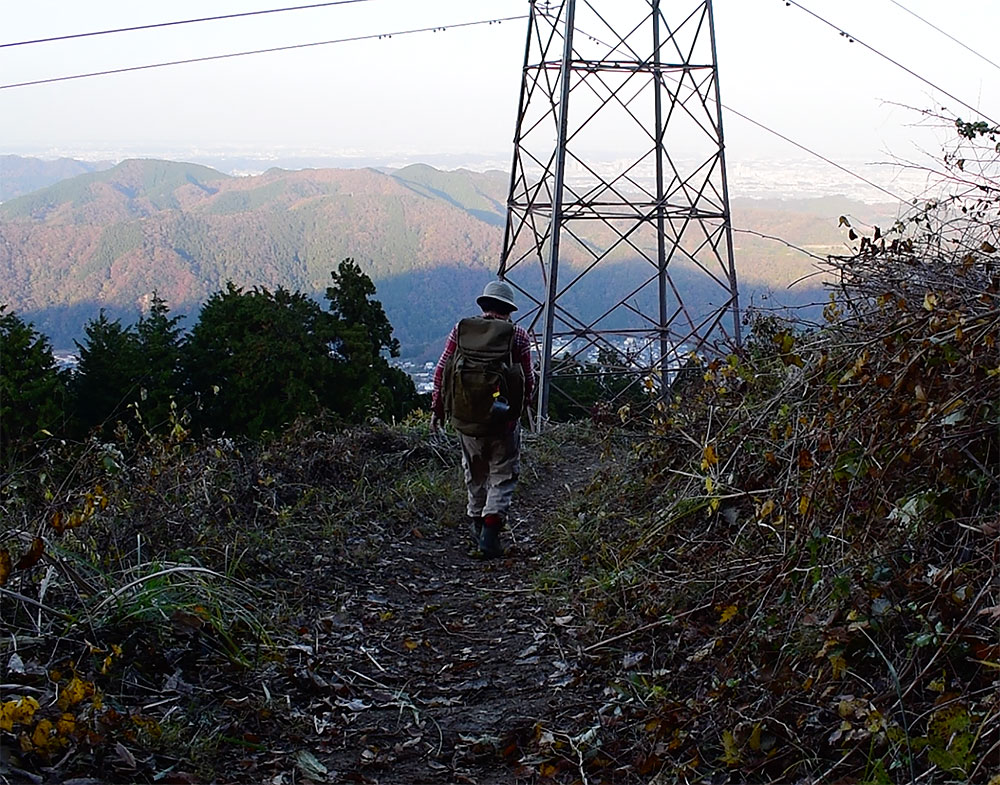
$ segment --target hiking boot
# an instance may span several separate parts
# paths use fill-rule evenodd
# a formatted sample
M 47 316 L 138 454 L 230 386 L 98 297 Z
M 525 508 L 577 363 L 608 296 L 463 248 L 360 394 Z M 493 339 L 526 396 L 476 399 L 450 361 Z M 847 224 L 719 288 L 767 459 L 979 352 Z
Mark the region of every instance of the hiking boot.
M 505 554 L 500 544 L 499 535 L 502 528 L 503 520 L 501 516 L 497 514 L 490 514 L 483 517 L 483 524 L 478 542 L 478 548 L 483 558 L 490 559 L 501 557 Z
M 472 540 L 474 546 L 477 547 L 479 542 L 483 525 L 483 517 L 467 516 L 468 527 Z

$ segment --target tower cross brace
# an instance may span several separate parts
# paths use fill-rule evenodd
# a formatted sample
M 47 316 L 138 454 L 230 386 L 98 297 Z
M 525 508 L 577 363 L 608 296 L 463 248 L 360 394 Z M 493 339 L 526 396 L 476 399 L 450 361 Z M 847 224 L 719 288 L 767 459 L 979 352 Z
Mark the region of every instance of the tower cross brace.
M 615 396 L 643 389 L 665 392 L 674 373 L 690 355 L 720 353 L 740 343 L 739 303 L 733 248 L 712 2 L 706 0 L 531 0 L 513 155 L 500 274 L 528 300 L 522 320 L 535 337 L 541 376 L 536 423 L 547 421 L 551 396 L 560 394 L 560 378 L 615 374 L 628 381 L 615 387 Z

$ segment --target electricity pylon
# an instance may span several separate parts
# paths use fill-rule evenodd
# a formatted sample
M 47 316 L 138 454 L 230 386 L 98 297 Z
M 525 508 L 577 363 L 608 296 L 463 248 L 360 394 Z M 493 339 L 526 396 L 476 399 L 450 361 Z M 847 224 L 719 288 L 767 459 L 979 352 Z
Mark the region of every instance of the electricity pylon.
M 500 274 L 529 301 L 520 319 L 536 337 L 540 369 L 538 424 L 547 420 L 550 390 L 570 367 L 577 376 L 612 371 L 630 380 L 625 388 L 641 384 L 653 390 L 666 390 L 673 373 L 690 353 L 715 354 L 740 342 L 739 304 L 733 251 L 712 3 L 708 0 L 531 0 Z

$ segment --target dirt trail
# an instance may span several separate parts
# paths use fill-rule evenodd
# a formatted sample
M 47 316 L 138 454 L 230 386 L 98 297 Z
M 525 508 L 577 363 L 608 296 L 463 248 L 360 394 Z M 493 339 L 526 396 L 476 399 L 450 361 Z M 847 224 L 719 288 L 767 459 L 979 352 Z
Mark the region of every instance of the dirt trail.
M 387 540 L 369 565 L 334 580 L 330 614 L 320 620 L 312 641 L 287 653 L 294 684 L 302 727 L 286 736 L 290 747 L 272 769 L 261 760 L 254 763 L 257 774 L 287 772 L 275 782 L 292 782 L 313 771 L 319 781 L 417 785 L 421 783 L 506 783 L 537 780 L 539 762 L 526 754 L 541 724 L 578 734 L 592 723 L 602 685 L 586 678 L 570 612 L 551 608 L 547 598 L 536 591 L 533 579 L 539 557 L 538 522 L 556 503 L 581 490 L 592 477 L 598 458 L 589 456 L 582 461 L 547 467 L 521 483 L 504 540 L 507 557 L 486 563 L 470 557 L 471 538 L 465 527 L 437 526 L 411 530 Z M 287 776 L 290 761 L 296 761 L 297 777 Z

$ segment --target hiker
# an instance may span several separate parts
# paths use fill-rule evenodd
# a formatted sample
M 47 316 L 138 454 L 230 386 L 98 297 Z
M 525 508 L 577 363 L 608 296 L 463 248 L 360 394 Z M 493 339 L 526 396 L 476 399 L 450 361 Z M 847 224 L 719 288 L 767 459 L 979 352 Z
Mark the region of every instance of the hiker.
M 448 416 L 459 435 L 468 497 L 467 512 L 471 531 L 480 555 L 489 559 L 504 555 L 499 538 L 519 475 L 520 443 L 520 417 L 533 392 L 534 384 L 529 337 L 525 329 L 511 322 L 511 313 L 517 309 L 513 289 L 507 282 L 497 280 L 488 282 L 477 301 L 483 315 L 463 319 L 452 329 L 434 373 L 431 425 L 432 432 L 436 432 Z

